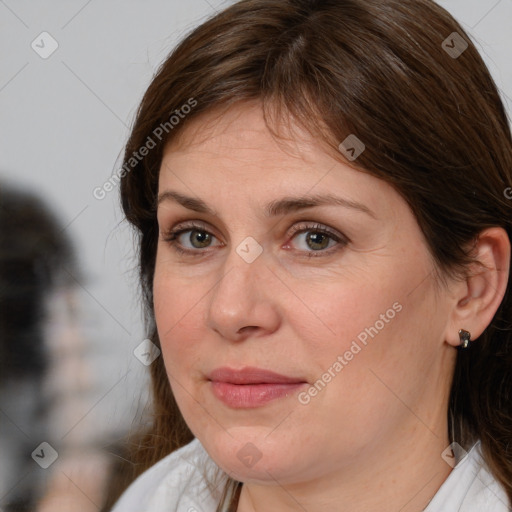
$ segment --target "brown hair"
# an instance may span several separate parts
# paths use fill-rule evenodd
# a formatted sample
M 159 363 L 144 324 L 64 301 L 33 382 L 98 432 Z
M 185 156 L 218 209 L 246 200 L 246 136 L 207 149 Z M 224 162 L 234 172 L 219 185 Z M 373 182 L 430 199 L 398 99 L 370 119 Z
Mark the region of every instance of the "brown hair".
M 158 233 L 155 202 L 163 147 L 200 114 L 254 99 L 261 102 L 266 121 L 274 114 L 274 120 L 293 120 L 321 140 L 343 161 L 338 145 L 353 133 L 367 146 L 356 162 L 358 168 L 390 183 L 408 203 L 427 241 L 434 259 L 443 276 L 462 276 L 472 260 L 468 248 L 484 228 L 502 226 L 512 239 L 512 203 L 503 192 L 512 185 L 512 144 L 508 120 L 496 86 L 474 44 L 450 14 L 431 0 L 241 0 L 212 17 L 185 37 L 158 70 L 141 103 L 126 149 L 121 184 L 122 205 L 127 219 L 139 235 L 140 274 L 151 340 L 159 345 L 153 314 L 152 288 Z M 449 438 L 466 448 L 480 438 L 485 461 L 512 501 L 512 300 L 510 276 L 506 294 L 491 324 L 468 350 L 458 352 L 448 413 Z M 145 446 L 137 455 L 140 472 L 193 438 L 171 393 L 162 358 L 158 358 L 151 367 L 154 402 L 154 423 Z M 142 159 L 130 160 L 151 139 L 156 144 Z M 461 55 L 448 52 L 450 48 L 460 49 Z M 173 112 L 179 123 L 168 122 Z M 272 134 L 279 136 L 267 122 Z

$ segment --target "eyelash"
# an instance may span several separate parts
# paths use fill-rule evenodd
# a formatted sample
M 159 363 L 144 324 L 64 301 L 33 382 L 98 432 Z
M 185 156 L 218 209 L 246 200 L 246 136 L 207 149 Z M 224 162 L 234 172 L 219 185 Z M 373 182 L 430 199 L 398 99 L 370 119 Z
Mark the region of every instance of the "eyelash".
M 338 235 L 319 224 L 309 225 L 303 224 L 294 227 L 291 234 L 292 238 L 299 234 L 309 231 L 322 234 L 327 236 L 339 244 L 329 249 L 314 251 L 307 251 L 307 258 L 316 257 L 320 257 L 330 255 L 340 249 L 339 245 L 343 247 L 350 242 L 346 237 Z M 202 225 L 193 223 L 182 225 L 180 228 L 168 231 L 163 234 L 163 240 L 167 243 L 178 253 L 193 256 L 191 257 L 201 256 L 207 250 L 195 249 L 193 250 L 183 249 L 178 242 L 179 235 L 189 231 L 195 231 L 204 232 L 214 236 Z

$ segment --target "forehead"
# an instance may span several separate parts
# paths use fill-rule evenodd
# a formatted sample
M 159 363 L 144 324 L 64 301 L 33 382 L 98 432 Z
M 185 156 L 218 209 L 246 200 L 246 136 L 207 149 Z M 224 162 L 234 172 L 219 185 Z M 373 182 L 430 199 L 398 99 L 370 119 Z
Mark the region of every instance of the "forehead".
M 278 133 L 286 135 L 286 139 L 275 138 L 266 125 L 261 106 L 256 102 L 204 113 L 195 118 L 173 139 L 166 145 L 160 171 L 159 194 L 169 188 L 188 196 L 194 195 L 219 205 L 227 206 L 234 200 L 233 193 L 244 195 L 250 200 L 259 197 L 268 201 L 296 195 L 335 193 L 355 202 L 366 203 L 373 211 L 373 207 L 389 209 L 396 207 L 392 203 L 401 200 L 400 195 L 385 182 L 348 164 L 341 155 L 336 158 L 326 149 L 327 145 L 314 138 L 296 125 L 287 127 Z
M 296 177 L 302 167 L 306 165 L 309 169 L 331 167 L 335 161 L 329 154 L 328 146 L 317 139 L 313 138 L 299 126 L 281 123 L 278 127 L 279 137 L 274 137 L 266 124 L 261 105 L 256 102 L 247 102 L 228 108 L 219 108 L 202 114 L 192 120 L 168 142 L 164 150 L 161 166 L 161 171 L 168 169 L 178 170 L 186 165 L 188 171 L 200 167 L 205 177 L 210 173 L 222 169 L 225 173 L 234 172 L 239 175 L 245 171 L 252 170 L 261 174 L 264 169 L 272 169 L 273 176 L 281 169 L 295 170 Z
M 285 152 L 297 157 L 307 158 L 313 148 L 314 158 L 318 159 L 323 153 L 328 153 L 334 151 L 328 145 L 317 136 L 315 137 L 294 121 L 286 114 L 279 119 L 265 117 L 262 104 L 259 100 L 251 100 L 237 103 L 228 107 L 220 106 L 200 114 L 192 119 L 167 143 L 164 154 L 184 152 L 190 153 L 199 149 L 204 152 L 210 152 L 214 154 L 230 149 L 275 153 Z M 270 131 L 267 123 L 271 125 L 274 132 L 278 133 L 277 137 Z

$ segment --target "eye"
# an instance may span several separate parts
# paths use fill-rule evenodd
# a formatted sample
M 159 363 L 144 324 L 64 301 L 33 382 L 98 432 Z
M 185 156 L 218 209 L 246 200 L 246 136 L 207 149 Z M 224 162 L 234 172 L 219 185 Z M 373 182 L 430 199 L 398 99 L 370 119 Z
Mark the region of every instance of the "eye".
M 319 224 L 312 225 L 302 224 L 303 225 L 294 226 L 292 234 L 294 238 L 300 238 L 299 235 L 307 235 L 302 238 L 302 246 L 298 251 L 306 252 L 305 257 L 316 257 L 330 254 L 336 251 L 341 247 L 345 246 L 348 242 L 347 238 L 340 234 L 336 233 L 328 228 Z M 335 247 L 334 251 L 332 249 L 333 245 Z
M 169 231 L 163 235 L 163 239 L 173 247 L 173 249 L 180 253 L 194 253 L 201 252 L 194 249 L 202 249 L 207 248 L 215 236 L 213 235 L 202 225 L 192 223 L 185 225 L 182 224 L 180 228 Z M 190 246 L 183 242 L 184 240 L 190 242 Z M 182 236 L 188 233 L 188 236 Z
M 346 237 L 333 231 L 326 227 L 319 224 L 309 225 L 305 223 L 292 227 L 292 239 L 297 238 L 301 235 L 307 235 L 302 240 L 302 248 L 297 249 L 299 253 L 307 253 L 303 256 L 310 257 L 315 257 L 324 255 L 328 255 L 339 249 L 339 246 L 344 247 L 349 241 Z M 192 223 L 191 224 L 181 225 L 177 228 L 163 234 L 163 240 L 171 245 L 176 252 L 193 256 L 201 256 L 205 251 L 201 250 L 208 248 L 216 237 L 209 232 L 204 225 Z

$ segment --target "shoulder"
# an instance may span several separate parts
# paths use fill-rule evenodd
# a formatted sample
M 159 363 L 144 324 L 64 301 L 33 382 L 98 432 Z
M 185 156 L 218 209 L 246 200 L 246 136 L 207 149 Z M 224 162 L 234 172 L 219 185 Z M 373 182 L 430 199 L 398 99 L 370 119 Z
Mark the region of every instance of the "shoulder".
M 427 507 L 424 512 L 444 512 L 448 510 L 457 510 L 461 512 L 508 512 L 512 510 L 505 490 L 492 474 L 484 461 L 481 450 L 480 441 L 477 441 L 470 450 L 456 465 Z
M 175 510 L 196 510 L 215 510 L 217 496 L 213 496 L 209 484 L 219 477 L 220 471 L 208 455 L 198 439 L 195 439 L 188 444 L 165 457 L 138 477 L 125 491 L 110 512 L 159 512 Z

